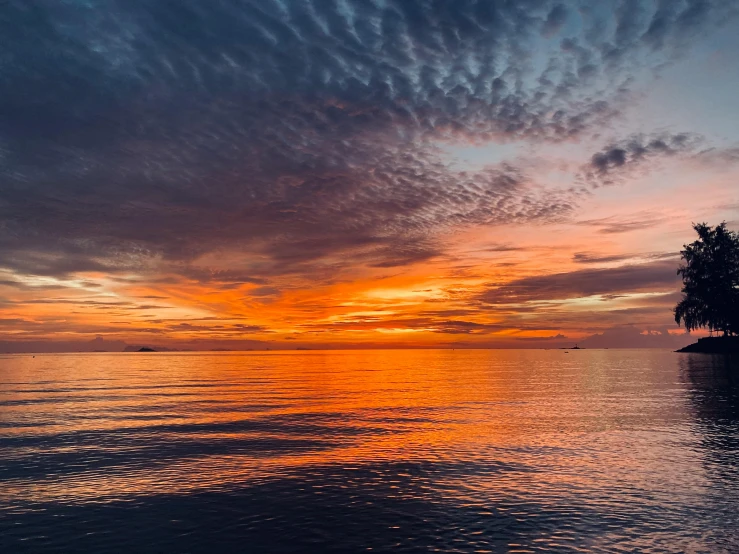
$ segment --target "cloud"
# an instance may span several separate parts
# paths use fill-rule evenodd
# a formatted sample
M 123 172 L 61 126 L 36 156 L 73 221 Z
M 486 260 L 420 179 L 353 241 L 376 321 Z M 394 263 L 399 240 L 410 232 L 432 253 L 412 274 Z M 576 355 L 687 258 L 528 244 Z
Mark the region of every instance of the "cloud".
M 552 8 L 542 26 L 542 34 L 547 37 L 552 37 L 558 33 L 568 18 L 569 12 L 568 8 L 563 4 L 555 4 Z
M 92 352 L 96 351 L 113 352 L 121 352 L 126 347 L 126 343 L 122 341 L 106 339 L 100 336 L 98 336 L 91 340 L 85 341 L 10 341 L 5 340 L 0 341 L 0 352 L 11 353 L 41 353 L 64 352 Z
M 723 169 L 729 167 L 739 164 L 739 147 L 734 147 L 718 148 L 714 147 L 706 149 L 695 154 L 694 159 L 700 164 L 707 167 Z
M 641 330 L 633 326 L 622 326 L 607 329 L 600 333 L 595 334 L 579 342 L 579 346 L 586 348 L 662 348 L 679 349 L 694 341 L 688 334 L 670 334 L 667 328 L 661 328 L 654 330 Z
M 620 234 L 652 228 L 664 222 L 667 218 L 647 212 L 643 212 L 624 216 L 612 216 L 604 218 L 576 221 L 575 225 L 592 227 L 602 234 Z
M 702 141 L 701 137 L 686 133 L 675 134 L 634 135 L 625 140 L 610 144 L 597 153 L 593 154 L 590 160 L 582 170 L 582 175 L 586 181 L 595 186 L 613 184 L 618 182 L 638 169 L 643 169 L 654 163 L 660 158 L 693 152 Z
M 546 343 L 558 341 L 570 340 L 567 336 L 560 333 L 551 336 L 537 337 L 516 337 L 516 340 L 522 343 L 545 343 L 546 347 L 551 345 Z
M 623 261 L 634 257 L 631 255 L 602 255 L 586 252 L 578 252 L 573 255 L 573 261 L 577 263 L 586 264 L 590 264 L 609 263 Z
M 184 332 L 188 335 L 197 334 L 203 334 L 208 337 L 218 339 L 239 337 L 246 335 L 265 333 L 273 332 L 263 326 L 245 323 L 233 323 L 225 321 L 219 324 L 218 319 L 214 319 L 212 323 L 206 323 L 210 320 L 195 320 L 192 322 L 182 321 L 165 325 L 163 332 L 167 333 L 180 332 Z M 159 319 L 158 323 L 163 322 Z
M 270 286 L 264 286 L 260 287 L 257 287 L 248 291 L 249 296 L 254 297 L 260 298 L 269 297 L 276 297 L 281 295 L 281 292 L 278 288 Z
M 452 320 L 433 322 L 433 331 L 437 333 L 452 334 L 486 334 L 503 330 L 507 327 L 499 324 L 487 324 L 468 321 Z
M 597 264 L 619 262 L 638 259 L 645 260 L 677 259 L 679 255 L 673 252 L 657 252 L 641 254 L 623 254 L 605 255 L 589 252 L 578 252 L 573 255 L 573 261 L 582 264 Z M 616 229 L 611 224 L 607 224 L 605 228 L 612 232 Z M 622 228 L 629 228 L 628 225 Z
M 578 298 L 600 295 L 608 295 L 649 291 L 670 291 L 678 288 L 679 280 L 676 274 L 676 264 L 672 261 L 658 261 L 654 262 L 599 269 L 586 269 L 569 272 L 521 278 L 505 284 L 491 286 L 478 297 L 485 304 L 521 304 L 525 303 Z
M 443 251 L 445 234 L 463 226 L 559 220 L 572 212 L 578 195 L 541 189 L 519 169 L 505 164 L 473 173 L 456 172 L 440 161 L 435 145 L 452 141 L 560 141 L 573 139 L 612 120 L 630 100 L 629 86 L 638 67 L 657 68 L 675 56 L 678 43 L 723 19 L 728 2 L 696 3 L 673 9 L 647 2 L 617 2 L 619 19 L 614 29 L 601 25 L 607 9 L 543 0 L 450 2 L 349 0 L 345 2 L 252 0 L 145 2 L 125 0 L 31 4 L 24 0 L 3 3 L 0 99 L 0 179 L 0 260 L 17 273 L 63 276 L 79 272 L 191 275 L 227 270 L 216 259 L 239 255 L 244 282 L 265 284 L 277 274 L 330 275 L 350 266 L 395 267 L 430 259 Z M 622 157 L 613 146 L 590 164 L 595 180 L 610 178 L 636 155 L 628 149 Z M 660 148 L 648 141 L 646 157 Z

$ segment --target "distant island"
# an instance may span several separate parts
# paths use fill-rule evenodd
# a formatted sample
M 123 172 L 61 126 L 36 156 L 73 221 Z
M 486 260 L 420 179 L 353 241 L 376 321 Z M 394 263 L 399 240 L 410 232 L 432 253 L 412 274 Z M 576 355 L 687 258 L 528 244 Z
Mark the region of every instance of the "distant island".
M 142 345 L 129 345 L 124 348 L 122 352 L 178 352 L 178 350 L 157 345 L 151 346 Z
M 689 245 L 685 245 L 680 257 L 686 262 L 678 268 L 677 273 L 683 277 L 683 297 L 674 310 L 675 321 L 678 325 L 683 324 L 688 332 L 698 329 L 707 328 L 711 335 L 676 352 L 713 353 L 720 354 L 735 353 L 739 354 L 739 233 L 728 230 L 725 222 L 713 228 L 704 223 L 692 226 L 700 238 Z M 720 336 L 713 336 L 715 331 Z

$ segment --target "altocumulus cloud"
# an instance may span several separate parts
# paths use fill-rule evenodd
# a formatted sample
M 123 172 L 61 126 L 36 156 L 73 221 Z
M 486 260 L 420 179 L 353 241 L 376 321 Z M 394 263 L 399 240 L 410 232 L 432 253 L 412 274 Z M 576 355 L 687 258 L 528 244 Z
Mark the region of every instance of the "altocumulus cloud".
M 183 276 L 224 270 L 202 266 L 208 253 L 228 251 L 242 255 L 237 281 L 260 283 L 272 276 L 292 272 L 310 273 L 323 263 L 394 267 L 433 257 L 441 251 L 440 233 L 465 225 L 550 221 L 567 215 L 577 201 L 575 193 L 543 191 L 518 168 L 504 164 L 472 173 L 457 173 L 441 162 L 434 146 L 443 141 L 558 141 L 571 139 L 609 121 L 630 101 L 629 86 L 638 70 L 658 66 L 673 58 L 694 34 L 724 18 L 732 2 L 614 0 L 609 2 L 372 0 L 212 0 L 101 0 L 54 2 L 8 0 L 1 9 L 0 84 L 0 260 L 15 272 L 63 276 L 82 271 L 163 271 Z M 612 148 L 590 162 L 598 178 L 642 155 L 660 152 L 660 145 L 652 141 L 623 158 Z
M 657 161 L 661 158 L 693 152 L 702 143 L 702 137 L 687 133 L 677 133 L 671 134 L 663 133 L 650 136 L 640 135 L 635 135 L 623 140 L 609 145 L 592 156 L 589 162 L 583 169 L 583 176 L 593 186 L 615 184 L 634 171 L 647 168 L 649 163 Z

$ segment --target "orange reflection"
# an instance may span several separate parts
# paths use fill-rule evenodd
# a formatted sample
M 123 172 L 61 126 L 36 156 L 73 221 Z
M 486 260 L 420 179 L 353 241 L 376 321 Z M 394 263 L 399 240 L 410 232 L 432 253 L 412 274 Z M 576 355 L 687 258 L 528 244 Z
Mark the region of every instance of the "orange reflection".
M 660 436 L 659 421 L 686 418 L 681 406 L 655 404 L 653 396 L 641 394 L 675 378 L 665 352 L 613 354 L 606 351 L 584 351 L 565 359 L 560 351 L 380 351 L 288 352 L 240 354 L 111 354 L 12 356 L 5 358 L 0 415 L 5 435 L 19 440 L 2 454 L 8 464 L 19 469 L 3 484 L 0 500 L 99 502 L 151 494 L 183 494 L 193 490 L 242 487 L 259 480 L 308 472 L 327 466 L 347 468 L 399 463 L 433 463 L 448 466 L 449 494 L 462 495 L 472 486 L 477 494 L 497 494 L 511 487 L 554 492 L 563 487 L 593 486 L 592 478 L 639 479 L 639 487 L 661 471 L 662 456 L 694 457 L 696 452 L 677 446 L 673 436 Z M 614 355 L 629 372 L 613 372 Z M 655 429 L 638 431 L 642 421 L 657 422 Z M 489 480 L 496 467 L 501 471 L 501 482 Z M 479 479 L 468 468 L 481 467 Z M 681 440 L 692 441 L 687 429 Z

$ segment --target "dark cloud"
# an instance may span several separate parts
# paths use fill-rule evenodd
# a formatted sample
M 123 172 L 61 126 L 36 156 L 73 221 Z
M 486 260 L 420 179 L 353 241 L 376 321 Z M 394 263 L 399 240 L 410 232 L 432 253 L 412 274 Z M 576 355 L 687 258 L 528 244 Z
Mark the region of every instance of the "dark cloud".
M 710 148 L 700 152 L 695 155 L 695 159 L 699 162 L 709 167 L 723 169 L 739 163 L 739 147 L 730 147 L 726 148 Z
M 578 252 L 573 255 L 573 261 L 577 263 L 587 264 L 612 263 L 627 260 L 634 257 L 631 255 L 607 255 L 605 256 L 587 252 Z
M 182 264 L 178 266 L 170 266 L 170 268 L 176 271 L 178 275 L 202 284 L 221 286 L 236 287 L 249 284 L 263 285 L 267 283 L 265 279 L 253 276 L 237 270 L 200 268 Z
M 509 329 L 511 327 L 502 324 L 453 319 L 439 319 L 433 316 L 427 317 L 434 312 L 425 312 L 416 316 L 403 317 L 386 319 L 372 316 L 351 317 L 330 323 L 320 322 L 312 322 L 300 324 L 299 327 L 305 331 L 315 332 L 336 331 L 364 331 L 382 329 L 404 329 L 425 330 L 433 333 L 446 334 L 485 335 Z M 451 316 L 455 313 L 472 316 L 479 315 L 479 311 L 458 311 L 450 310 L 445 312 L 437 312 L 441 315 Z
M 12 341 L 4 340 L 0 341 L 0 352 L 11 353 L 23 353 L 66 352 L 92 352 L 96 351 L 115 352 L 120 352 L 126 347 L 126 343 L 118 340 L 111 340 L 98 336 L 91 340 L 83 341 Z
M 654 227 L 665 221 L 665 217 L 645 212 L 624 216 L 614 216 L 603 218 L 577 221 L 575 225 L 597 228 L 597 232 L 603 234 L 618 234 L 642 230 Z
M 601 255 L 589 252 L 578 252 L 573 255 L 573 261 L 577 263 L 586 264 L 595 264 L 619 262 L 638 259 L 647 260 L 657 260 L 672 259 L 676 260 L 680 255 L 673 252 L 657 252 L 641 254 L 629 254 Z M 613 232 L 613 224 L 607 224 L 605 228 L 609 229 L 610 232 Z
M 555 36 L 560 30 L 566 21 L 569 13 L 567 7 L 563 4 L 555 4 L 550 11 L 542 26 L 542 33 L 547 37 Z
M 560 333 L 551 336 L 539 337 L 517 337 L 514 339 L 523 343 L 538 343 L 556 341 L 569 340 L 567 336 Z
M 670 29 L 674 27 L 680 8 L 680 3 L 672 0 L 658 0 L 657 8 L 648 26 L 641 37 L 643 41 L 655 48 L 662 48 L 669 35 Z M 687 9 L 684 13 L 689 13 Z
M 665 260 L 655 262 L 600 269 L 585 269 L 570 272 L 522 278 L 502 285 L 493 285 L 480 295 L 480 300 L 487 304 L 516 304 L 530 302 L 578 298 L 599 295 L 608 295 L 649 291 L 671 291 L 678 287 L 679 279 L 676 273 L 676 266 L 674 262 Z
M 434 332 L 448 334 L 486 334 L 506 329 L 505 325 L 480 323 L 468 321 L 452 320 L 434 322 L 433 327 Z
M 226 324 L 179 322 L 166 325 L 164 332 L 185 332 L 189 334 L 199 334 L 201 333 L 213 338 L 217 338 L 239 336 L 246 334 L 269 333 L 273 332 L 263 326 L 237 323 L 239 324 L 228 323 Z
M 25 319 L 17 318 L 0 318 L 0 327 L 8 326 L 13 327 L 17 325 L 31 323 Z
M 59 284 L 37 285 L 31 285 L 24 283 L 20 281 L 9 279 L 0 280 L 0 286 L 12 287 L 21 290 L 54 290 L 65 289 L 64 285 Z
M 610 145 L 593 155 L 588 164 L 584 167 L 582 172 L 585 179 L 594 186 L 618 182 L 638 168 L 644 168 L 651 161 L 670 156 L 692 152 L 702 140 L 699 136 L 686 133 L 676 134 L 642 135 L 634 135 L 627 139 Z
M 493 252 L 500 253 L 521 251 L 524 248 L 508 244 L 492 244 L 482 249 L 482 251 L 487 252 Z
M 391 268 L 431 258 L 444 248 L 438 237 L 450 229 L 466 225 L 549 221 L 568 215 L 577 200 L 572 194 L 553 194 L 536 188 L 517 168 L 503 166 L 470 174 L 455 172 L 439 161 L 433 145 L 461 138 L 479 140 L 568 140 L 610 120 L 629 98 L 628 84 L 636 67 L 657 67 L 674 56 L 676 45 L 722 18 L 727 2 L 690 2 L 679 8 L 629 0 L 602 7 L 544 0 L 437 2 L 426 0 L 281 1 L 276 0 L 37 2 L 8 0 L 0 13 L 0 68 L 0 257 L 2 265 L 21 273 L 63 276 L 82 271 L 113 273 L 169 272 L 198 279 L 227 279 L 211 273 L 217 264 L 202 257 L 231 251 L 242 254 L 243 277 L 222 284 L 267 283 L 272 275 L 324 271 L 328 276 L 349 263 Z M 651 140 L 643 153 L 617 145 L 594 157 L 589 171 L 600 181 L 635 159 L 663 151 Z M 570 17 L 579 17 L 576 35 L 545 39 L 565 32 Z M 604 16 L 619 14 L 615 28 L 603 25 Z M 605 93 L 598 78 L 607 78 L 611 92 Z M 679 149 L 674 137 L 664 149 Z
M 269 286 L 263 286 L 252 289 L 248 291 L 249 296 L 261 298 L 264 297 L 273 297 L 281 295 L 281 292 L 278 288 Z
M 21 303 L 28 304 L 73 304 L 82 306 L 105 307 L 129 307 L 135 305 L 130 302 L 124 301 L 103 301 L 79 299 L 57 298 L 44 298 L 42 299 L 35 299 L 25 300 Z

